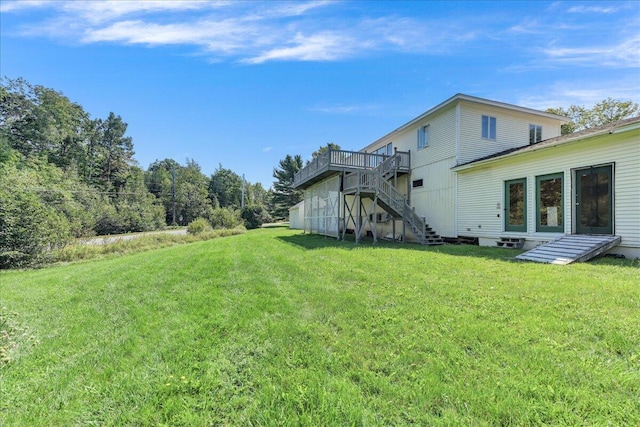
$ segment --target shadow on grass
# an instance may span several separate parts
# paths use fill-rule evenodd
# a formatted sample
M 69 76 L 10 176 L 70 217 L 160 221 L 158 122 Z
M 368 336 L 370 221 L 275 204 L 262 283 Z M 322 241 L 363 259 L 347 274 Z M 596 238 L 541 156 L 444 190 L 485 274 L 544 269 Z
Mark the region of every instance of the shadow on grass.
M 281 222 L 277 223 L 265 223 L 260 226 L 260 228 L 284 228 L 289 229 L 289 223 L 285 222 Z
M 466 244 L 449 244 L 433 246 L 425 246 L 414 243 L 393 242 L 382 240 L 373 245 L 373 238 L 367 237 L 362 238 L 360 243 L 355 243 L 354 235 L 348 235 L 345 241 L 331 237 L 314 234 L 300 234 L 291 236 L 279 236 L 278 239 L 288 244 L 308 250 L 327 248 L 338 248 L 344 250 L 357 250 L 365 248 L 378 249 L 409 250 L 445 254 L 455 256 L 475 257 L 501 261 L 525 264 L 531 263 L 515 259 L 517 255 L 526 251 L 491 247 L 483 247 Z M 588 264 L 615 266 L 631 268 L 640 268 L 640 260 L 624 259 L 609 257 L 599 257 L 589 261 Z
M 428 253 L 438 253 L 456 256 L 463 256 L 478 257 L 500 261 L 522 262 L 514 259 L 516 255 L 522 252 L 508 249 L 486 247 L 464 244 L 448 244 L 433 246 L 425 246 L 415 243 L 411 243 L 393 242 L 384 240 L 379 240 L 375 245 L 371 237 L 365 237 L 361 239 L 360 243 L 355 243 L 355 238 L 351 235 L 347 235 L 347 240 L 344 241 L 331 237 L 314 234 L 300 234 L 291 236 L 279 236 L 278 239 L 288 244 L 293 245 L 308 250 L 313 250 L 325 248 L 338 248 L 343 250 L 380 249 L 405 250 L 418 251 Z

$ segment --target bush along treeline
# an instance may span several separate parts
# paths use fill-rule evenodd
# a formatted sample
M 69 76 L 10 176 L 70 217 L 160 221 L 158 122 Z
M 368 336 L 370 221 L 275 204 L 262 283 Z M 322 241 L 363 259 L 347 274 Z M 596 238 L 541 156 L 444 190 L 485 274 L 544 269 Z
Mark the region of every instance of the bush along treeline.
M 238 174 L 220 165 L 210 177 L 204 175 L 195 160 L 188 159 L 183 166 L 173 159 L 157 160 L 145 171 L 136 164 L 132 138 L 126 135 L 127 125 L 119 115 L 111 112 L 106 119 L 94 119 L 79 105 L 71 101 L 60 92 L 19 79 L 2 78 L 0 86 L 0 269 L 37 265 L 50 261 L 53 252 L 80 237 L 156 230 L 171 225 L 185 226 L 200 217 L 213 228 L 232 228 L 243 224 L 248 228 L 255 228 L 271 220 L 273 194 L 259 183 L 244 183 L 244 207 L 242 197 L 243 180 Z

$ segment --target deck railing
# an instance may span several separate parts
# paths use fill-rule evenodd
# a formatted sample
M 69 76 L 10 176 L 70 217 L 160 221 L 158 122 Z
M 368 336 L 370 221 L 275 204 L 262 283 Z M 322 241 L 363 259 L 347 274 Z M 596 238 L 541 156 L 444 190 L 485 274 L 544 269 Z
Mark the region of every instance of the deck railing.
M 294 187 L 323 172 L 331 167 L 350 169 L 372 170 L 384 164 L 386 169 L 392 170 L 394 169 L 407 172 L 410 170 L 410 153 L 397 151 L 394 155 L 389 156 L 387 155 L 359 152 L 340 150 L 328 150 L 310 161 L 307 165 L 294 175 Z
M 425 219 L 417 215 L 412 207 L 407 202 L 405 196 L 392 185 L 388 180 L 383 177 L 382 172 L 384 168 L 382 163 L 379 167 L 373 170 L 365 170 L 350 174 L 345 176 L 343 184 L 345 191 L 351 191 L 356 190 L 368 192 L 368 191 L 375 192 L 380 201 L 381 201 L 402 218 L 405 223 L 409 225 L 413 232 L 416 233 L 421 242 L 424 242 L 426 235 L 426 223 Z

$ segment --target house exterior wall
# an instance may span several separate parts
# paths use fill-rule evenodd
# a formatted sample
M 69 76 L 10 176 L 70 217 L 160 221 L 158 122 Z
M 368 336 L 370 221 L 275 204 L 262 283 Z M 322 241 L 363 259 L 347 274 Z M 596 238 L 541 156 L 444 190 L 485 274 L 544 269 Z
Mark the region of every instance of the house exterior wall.
M 516 106 L 459 94 L 442 103 L 364 148 L 360 151 L 370 153 L 379 152 L 388 153 L 389 143 L 397 150 L 411 153 L 411 171 L 409 175 L 401 176 L 396 186 L 398 190 L 408 196 L 410 204 L 418 215 L 425 218 L 430 227 L 443 237 L 455 237 L 467 235 L 466 228 L 460 230 L 458 218 L 460 196 L 458 186 L 458 175 L 451 169 L 455 166 L 505 150 L 529 145 L 529 129 L 532 124 L 542 127 L 542 140 L 560 136 L 562 118 Z M 482 138 L 482 115 L 496 117 L 496 140 Z M 418 148 L 418 133 L 424 126 L 428 126 L 428 145 Z M 379 233 L 391 233 L 391 222 L 376 224 Z M 305 214 L 305 230 L 310 223 L 310 214 Z M 422 180 L 422 186 L 413 187 L 411 182 Z M 369 205 L 370 201 L 365 201 L 367 212 L 371 212 Z M 347 224 L 346 228 L 354 228 L 354 224 Z M 314 224 L 321 220 L 316 215 Z M 313 191 L 313 186 L 305 192 Z M 344 214 L 345 210 L 341 208 L 340 212 Z
M 542 127 L 542 140 L 561 135 L 561 121 L 552 118 L 503 107 L 495 106 L 463 99 L 425 117 L 398 133 L 391 134 L 366 148 L 370 153 L 391 142 L 399 151 L 411 151 L 411 173 L 408 179 L 412 181 L 422 179 L 424 186 L 411 189 L 411 204 L 419 215 L 426 217 L 429 224 L 437 233 L 444 237 L 454 237 L 465 234 L 457 228 L 457 175 L 450 169 L 454 166 L 509 149 L 529 145 L 529 125 L 534 124 Z M 496 117 L 496 140 L 482 139 L 482 115 Z M 418 129 L 429 125 L 429 146 L 418 149 Z M 398 187 L 402 192 L 407 187 L 403 185 Z
M 300 202 L 289 209 L 289 229 L 304 229 L 304 202 Z
M 335 175 L 308 188 L 304 193 L 304 230 L 310 233 L 315 233 L 335 237 L 339 237 L 340 216 L 340 175 Z
M 529 145 L 529 124 L 542 126 L 542 140 L 555 137 L 561 135 L 561 124 L 558 120 L 526 113 L 519 111 L 466 101 L 460 101 L 460 142 L 458 158 L 458 164 L 463 164 L 505 150 Z M 482 138 L 482 115 L 496 117 L 496 140 Z
M 636 257 L 640 255 L 640 132 L 638 129 L 618 134 L 595 136 L 585 140 L 571 142 L 493 161 L 489 163 L 458 171 L 458 227 L 459 235 L 479 238 L 481 244 L 492 245 L 502 236 L 527 238 L 526 248 L 558 238 L 563 234 L 575 233 L 575 184 L 574 169 L 609 164 L 613 164 L 614 222 L 614 234 L 623 237 L 620 246 L 610 251 Z M 536 176 L 561 172 L 564 174 L 563 187 L 564 233 L 546 233 L 536 232 Z M 526 178 L 527 232 L 504 232 L 504 181 Z
M 415 123 L 410 127 L 395 135 L 381 140 L 367 149 L 371 152 L 391 142 L 398 151 L 411 151 L 411 174 L 407 177 L 403 177 L 397 187 L 401 192 L 406 193 L 408 178 L 410 186 L 413 180 L 423 179 L 423 187 L 411 188 L 410 203 L 418 215 L 426 217 L 429 224 L 438 234 L 447 237 L 455 236 L 455 218 L 452 214 L 455 204 L 455 173 L 449 169 L 456 164 L 456 148 L 457 142 L 456 127 L 457 107 L 453 105 L 448 108 L 437 112 Z M 418 130 L 425 126 L 429 126 L 429 144 L 425 147 L 418 150 Z

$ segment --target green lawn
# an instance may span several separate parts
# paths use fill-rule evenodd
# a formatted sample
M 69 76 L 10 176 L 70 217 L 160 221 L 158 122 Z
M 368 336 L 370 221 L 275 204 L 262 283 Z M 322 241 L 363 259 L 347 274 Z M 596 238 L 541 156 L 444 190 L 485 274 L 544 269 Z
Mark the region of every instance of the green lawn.
M 210 425 L 306 425 L 310 426 L 447 425 L 637 425 L 640 421 L 640 268 L 639 262 L 608 260 L 562 267 L 513 262 L 514 251 L 466 246 L 356 245 L 278 228 L 250 231 L 245 234 L 107 259 L 36 270 L 0 272 L 1 321 L 11 334 L 2 338 L 9 362 L 0 363 L 0 426 L 136 425 L 201 426 Z

